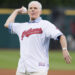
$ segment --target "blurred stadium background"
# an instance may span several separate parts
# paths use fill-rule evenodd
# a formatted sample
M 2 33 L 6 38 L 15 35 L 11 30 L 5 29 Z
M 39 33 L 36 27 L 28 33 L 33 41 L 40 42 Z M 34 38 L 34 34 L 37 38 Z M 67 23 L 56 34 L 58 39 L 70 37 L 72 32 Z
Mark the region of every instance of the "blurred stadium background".
M 68 43 L 68 48 L 71 52 L 71 54 L 74 58 L 75 54 L 74 56 L 75 46 L 75 0 L 37 0 L 40 1 L 42 3 L 43 7 L 43 12 L 41 16 L 42 16 L 42 18 L 50 21 L 54 24 L 66 35 Z M 31 0 L 0 0 L 0 63 L 1 61 L 0 66 L 0 68 L 7 68 L 6 66 L 8 66 L 9 64 L 7 65 L 6 63 L 5 65 L 3 64 L 7 61 L 7 63 L 10 61 L 8 60 L 8 61 L 4 59 L 6 58 L 12 60 L 11 61 L 11 62 L 14 66 L 12 66 L 14 69 L 15 67 L 16 66 L 14 65 L 18 63 L 12 63 L 14 60 L 15 62 L 19 61 L 17 60 L 19 57 L 19 53 L 17 56 L 13 57 L 12 56 L 13 55 L 17 55 L 15 54 L 10 54 L 10 52 L 13 53 L 15 49 L 16 51 L 15 50 L 16 54 L 19 50 L 19 43 L 17 35 L 9 33 L 9 30 L 5 28 L 4 29 L 4 24 L 8 17 L 14 10 L 14 9 L 19 8 L 22 6 L 28 7 L 27 6 L 30 1 L 33 1 Z M 50 49 L 53 50 L 59 51 L 60 54 L 57 53 L 58 52 L 54 52 L 57 54 L 56 55 L 53 56 L 53 60 L 57 55 L 58 54 L 59 56 L 58 59 L 61 55 L 61 54 L 59 50 L 61 49 L 61 47 L 59 43 L 59 41 L 55 41 L 51 39 L 51 42 Z M 18 22 L 25 22 L 29 20 L 29 18 L 27 14 L 25 16 L 25 14 L 23 15 L 18 15 L 15 21 Z M 73 62 L 71 66 L 70 64 L 71 67 L 69 68 L 73 69 L 74 65 L 74 64 Z M 55 63 L 58 65 L 59 63 L 59 59 L 57 64 L 56 61 L 53 61 Z M 73 61 L 75 62 L 75 57 Z M 14 58 L 16 57 L 16 59 L 12 59 Z M 54 54 L 54 53 L 53 51 L 52 53 Z M 11 55 L 9 56 L 7 56 L 7 55 Z M 11 57 L 11 58 L 7 58 L 9 57 Z M 50 60 L 52 61 L 52 58 Z M 11 68 L 11 66 L 10 66 L 9 68 Z M 68 69 L 68 64 L 67 67 Z M 73 52 L 73 56 L 72 54 Z M 3 56 L 5 55 L 6 55 L 6 56 Z M 9 51 L 10 50 L 12 51 Z

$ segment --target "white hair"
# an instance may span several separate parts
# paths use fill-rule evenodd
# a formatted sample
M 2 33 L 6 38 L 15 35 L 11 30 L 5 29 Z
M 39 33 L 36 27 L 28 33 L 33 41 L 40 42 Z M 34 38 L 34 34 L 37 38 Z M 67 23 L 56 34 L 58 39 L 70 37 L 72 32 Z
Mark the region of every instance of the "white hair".
M 38 4 L 39 7 L 42 11 L 42 4 L 38 1 L 31 1 L 28 5 L 28 9 L 32 3 L 34 3 Z

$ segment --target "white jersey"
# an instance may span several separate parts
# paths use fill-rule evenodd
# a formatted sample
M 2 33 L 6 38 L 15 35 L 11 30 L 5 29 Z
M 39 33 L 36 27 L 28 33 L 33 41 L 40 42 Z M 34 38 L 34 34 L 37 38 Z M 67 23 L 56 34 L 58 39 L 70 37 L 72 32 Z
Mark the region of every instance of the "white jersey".
M 59 29 L 58 29 L 51 23 L 49 21 L 43 20 L 40 18 L 39 18 L 33 22 L 19 23 L 13 23 L 9 24 L 9 29 L 10 29 L 15 33 L 18 35 L 20 43 L 20 59 L 18 65 L 17 71 L 20 72 L 25 72 L 27 70 L 28 72 L 32 72 L 42 70 L 48 70 L 49 68 L 49 58 L 48 54 L 49 46 L 50 38 L 57 39 L 58 36 L 62 35 L 62 34 Z

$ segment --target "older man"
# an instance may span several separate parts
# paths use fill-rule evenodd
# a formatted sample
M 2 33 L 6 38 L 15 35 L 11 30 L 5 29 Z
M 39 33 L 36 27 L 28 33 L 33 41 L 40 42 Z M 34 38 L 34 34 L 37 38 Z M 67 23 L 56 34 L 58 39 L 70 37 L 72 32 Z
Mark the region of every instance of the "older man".
M 49 67 L 49 58 L 48 54 L 49 46 L 50 38 L 52 38 L 56 40 L 56 39 L 60 40 L 60 43 L 62 47 L 62 50 L 65 61 L 69 64 L 71 61 L 71 59 L 67 49 L 67 46 L 66 39 L 62 32 L 58 29 L 51 23 L 49 21 L 43 20 L 40 16 L 42 12 L 42 7 L 41 3 L 40 3 L 37 1 L 33 1 L 29 3 L 28 8 L 28 14 L 30 18 L 29 22 L 23 23 L 14 23 L 15 17 L 16 19 L 17 14 L 22 13 L 20 14 L 24 13 L 23 9 L 22 8 L 18 9 L 17 9 L 10 15 L 5 24 L 5 27 L 11 29 L 11 31 L 12 31 L 18 35 L 20 43 L 20 57 L 17 70 L 16 75 L 47 75 Z

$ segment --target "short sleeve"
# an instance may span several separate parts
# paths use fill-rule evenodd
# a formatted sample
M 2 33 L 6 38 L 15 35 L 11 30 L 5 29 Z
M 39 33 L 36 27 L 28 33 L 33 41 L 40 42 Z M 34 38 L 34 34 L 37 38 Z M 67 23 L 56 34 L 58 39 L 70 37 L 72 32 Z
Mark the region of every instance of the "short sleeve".
M 56 40 L 58 36 L 63 35 L 63 33 L 53 24 L 49 22 L 46 23 L 45 33 L 46 31 L 46 36 L 51 38 L 55 40 Z
M 18 34 L 19 33 L 20 25 L 19 23 L 10 23 L 8 27 L 10 32 L 16 34 Z

